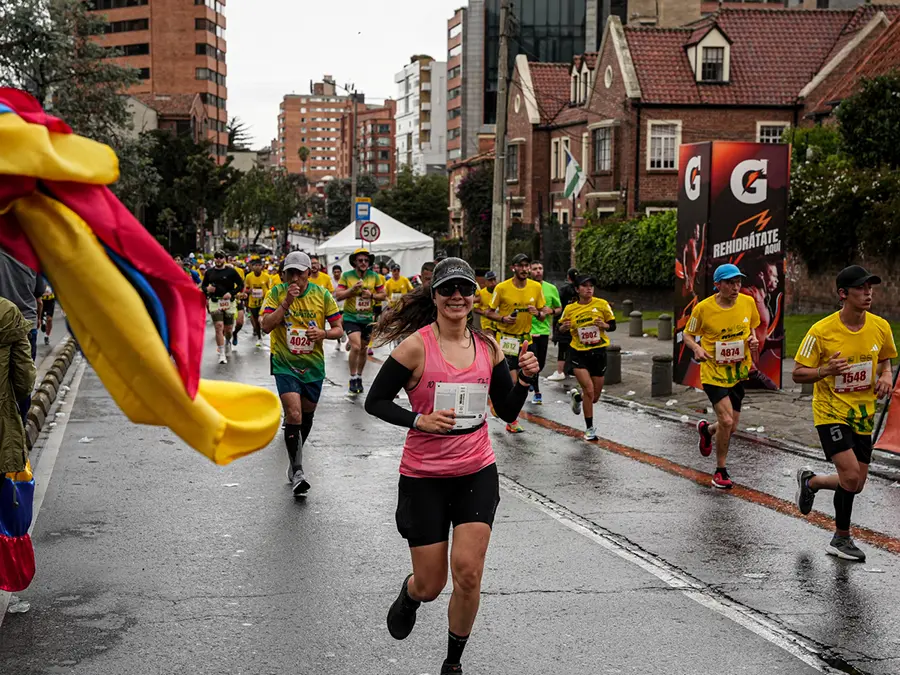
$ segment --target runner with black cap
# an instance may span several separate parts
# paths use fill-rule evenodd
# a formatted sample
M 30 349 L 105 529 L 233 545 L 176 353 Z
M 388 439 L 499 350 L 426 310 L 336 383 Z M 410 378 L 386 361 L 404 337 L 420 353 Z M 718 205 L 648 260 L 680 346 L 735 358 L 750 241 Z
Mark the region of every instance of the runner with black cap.
M 570 349 L 570 361 L 576 378 L 581 388 L 581 392 L 573 388 L 570 392 L 573 414 L 583 413 L 586 427 L 585 439 L 589 441 L 598 440 L 593 418 L 593 406 L 599 401 L 603 386 L 607 365 L 607 348 L 610 342 L 607 332 L 615 331 L 616 325 L 614 314 L 608 302 L 595 296 L 596 277 L 585 275 L 574 280 L 579 299 L 564 308 L 559 324 L 560 330 L 568 332 L 571 336 Z
M 226 257 L 224 252 L 220 250 L 214 253 L 214 266 L 206 271 L 201 286 L 208 298 L 208 310 L 214 324 L 219 364 L 227 364 L 227 355 L 231 353 L 232 347 L 232 333 L 237 307 L 236 303 L 237 295 L 244 289 L 244 283 L 237 271 L 232 267 L 226 267 Z
M 827 553 L 846 560 L 865 561 L 866 555 L 855 544 L 851 536 L 850 527 L 854 497 L 864 489 L 872 456 L 874 423 L 876 400 L 889 395 L 892 388 L 891 359 L 898 356 L 890 325 L 885 319 L 869 312 L 873 299 L 873 286 L 881 283 L 881 278 L 854 264 L 842 270 L 835 281 L 842 309 L 813 324 L 799 347 L 792 375 L 796 383 L 814 383 L 813 406 L 814 421 L 826 458 L 834 464 L 838 474 L 817 475 L 807 467 L 798 469 L 796 502 L 801 513 L 808 514 L 812 509 L 816 492 L 823 489 L 834 491 L 835 533 L 826 549 Z
M 478 611 L 485 559 L 499 497 L 499 478 L 487 425 L 489 399 L 500 418 L 513 421 L 526 400 L 531 377 L 538 373 L 537 358 L 522 346 L 516 360 L 518 380 L 512 380 L 505 356 L 493 338 L 468 325 L 477 285 L 474 272 L 464 260 L 449 257 L 436 265 L 431 287 L 420 287 L 403 298 L 399 308 L 388 309 L 378 326 L 375 338 L 380 345 L 403 338 L 376 376 L 366 402 L 366 411 L 387 422 L 409 429 L 400 466 L 396 520 L 399 532 L 408 543 L 413 566 L 387 616 L 388 631 L 396 639 L 403 640 L 412 632 L 420 604 L 435 601 L 447 583 L 448 566 L 454 580 L 448 615 L 449 625 L 447 655 L 440 672 L 444 675 L 462 673 L 461 658 Z M 395 398 L 402 388 L 406 390 L 412 410 L 397 406 Z M 449 531 L 453 528 L 452 551 L 449 546 Z
M 363 393 L 362 375 L 367 359 L 367 350 L 373 327 L 375 305 L 386 298 L 382 277 L 370 268 L 373 260 L 371 253 L 365 249 L 359 248 L 350 257 L 350 262 L 353 268 L 341 276 L 335 295 L 336 300 L 344 302 L 344 328 L 349 340 L 349 361 L 350 379 L 348 391 L 352 396 Z
M 700 453 L 705 457 L 711 455 L 713 435 L 716 440 L 717 467 L 712 480 L 713 487 L 728 490 L 734 486 L 727 470 L 726 463 L 731 437 L 737 429 L 744 395 L 743 381 L 748 379 L 753 360 L 757 357 L 759 343 L 753 332 L 761 321 L 753 298 L 740 292 L 744 276 L 736 265 L 728 263 L 718 266 L 713 274 L 717 293 L 696 304 L 684 332 L 684 342 L 700 363 L 701 383 L 716 413 L 717 421 L 711 424 L 705 419 L 698 423 Z
M 507 357 L 507 363 L 515 379 L 518 366 L 518 356 L 523 344 L 528 344 L 531 340 L 532 318 L 541 315 L 545 302 L 541 285 L 529 278 L 530 266 L 530 257 L 521 252 L 512 259 L 511 266 L 513 277 L 497 284 L 491 299 L 490 310 L 484 314 L 495 323 L 497 331 L 496 336 L 502 351 Z M 507 424 L 506 429 L 508 433 L 520 433 L 524 431 L 517 419 Z
M 310 261 L 308 254 L 296 251 L 288 254 L 283 262 L 283 276 L 285 282 L 273 287 L 265 298 L 261 327 L 264 332 L 271 335 L 271 366 L 284 412 L 284 436 L 289 460 L 288 477 L 295 497 L 305 497 L 310 487 L 304 474 L 302 463 L 302 448 L 310 433 L 317 404 L 321 394 L 325 373 L 323 340 L 338 338 L 343 332 L 341 314 L 331 293 L 322 287 L 309 281 Z M 326 321 L 330 327 L 325 331 Z

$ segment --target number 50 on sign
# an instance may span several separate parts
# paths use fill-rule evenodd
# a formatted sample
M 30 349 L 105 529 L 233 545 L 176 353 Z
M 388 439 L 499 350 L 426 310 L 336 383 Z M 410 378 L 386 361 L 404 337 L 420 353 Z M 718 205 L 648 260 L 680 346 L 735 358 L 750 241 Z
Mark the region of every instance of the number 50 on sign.
M 358 225 L 358 234 L 357 238 L 367 242 L 375 242 L 380 236 L 380 227 L 375 222 L 367 221 Z

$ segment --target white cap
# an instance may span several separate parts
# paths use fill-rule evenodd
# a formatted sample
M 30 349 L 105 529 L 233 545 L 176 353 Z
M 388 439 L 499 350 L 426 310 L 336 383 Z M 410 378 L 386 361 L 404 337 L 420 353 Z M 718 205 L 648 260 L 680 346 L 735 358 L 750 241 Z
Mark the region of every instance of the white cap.
M 309 270 L 311 267 L 311 261 L 309 257 L 306 253 L 299 251 L 295 251 L 288 254 L 284 260 L 283 269 L 286 271 L 290 269 L 295 269 L 301 272 Z

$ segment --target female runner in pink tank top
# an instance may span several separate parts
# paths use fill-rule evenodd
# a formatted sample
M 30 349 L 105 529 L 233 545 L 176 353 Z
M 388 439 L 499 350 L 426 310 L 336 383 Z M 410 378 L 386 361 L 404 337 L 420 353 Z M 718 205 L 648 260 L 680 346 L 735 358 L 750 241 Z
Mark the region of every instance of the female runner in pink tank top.
M 453 582 L 449 613 L 448 652 L 440 673 L 462 673 L 460 659 L 478 611 L 484 562 L 499 496 L 498 474 L 487 426 L 489 398 L 497 415 L 508 422 L 515 420 L 527 397 L 531 380 L 538 372 L 538 361 L 525 344 L 519 358 L 519 381 L 514 384 L 503 353 L 493 338 L 468 325 L 477 286 L 473 269 L 460 258 L 447 258 L 435 266 L 432 284 L 405 295 L 398 307 L 386 311 L 376 329 L 375 340 L 382 344 L 405 337 L 383 365 L 370 390 L 365 410 L 387 422 L 409 428 L 401 459 L 396 523 L 410 548 L 413 572 L 404 581 L 399 595 L 390 608 L 387 619 L 389 633 L 396 639 L 405 639 L 413 629 L 419 604 L 436 599 L 447 583 L 449 530 L 453 526 L 453 548 L 449 559 Z M 407 391 L 412 410 L 401 408 L 394 400 L 402 387 Z

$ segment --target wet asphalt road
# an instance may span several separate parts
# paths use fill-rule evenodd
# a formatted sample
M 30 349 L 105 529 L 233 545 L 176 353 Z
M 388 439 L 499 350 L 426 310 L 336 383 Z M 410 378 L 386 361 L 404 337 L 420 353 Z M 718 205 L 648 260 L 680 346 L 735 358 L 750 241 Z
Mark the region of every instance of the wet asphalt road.
M 403 431 L 370 418 L 359 402 L 345 397 L 346 355 L 328 347 L 328 382 L 304 456 L 313 489 L 307 502 L 294 502 L 285 481 L 285 455 L 280 434 L 269 447 L 228 467 L 215 467 L 165 429 L 130 425 L 89 368 L 73 368 L 67 420 L 40 442 L 60 449 L 34 531 L 38 573 L 32 587 L 19 595 L 33 604 L 30 613 L 5 616 L 0 631 L 0 674 L 248 673 L 436 674 L 444 657 L 448 592 L 420 611 L 416 630 L 404 643 L 389 638 L 383 619 L 409 567 L 408 553 L 394 526 L 395 491 Z M 698 456 L 694 428 L 602 402 L 594 416 L 604 441 L 597 446 L 571 436 L 582 424 L 565 405 L 561 386 L 545 383 L 545 406 L 525 408 L 543 419 L 522 422 L 528 433 L 510 438 L 496 420 L 490 423 L 504 489 L 487 562 L 481 611 L 464 658 L 466 674 L 717 673 L 900 673 L 900 590 L 897 583 L 900 528 L 900 489 L 877 477 L 857 500 L 855 520 L 872 529 L 868 563 L 852 565 L 824 555 L 829 532 L 797 515 L 784 501 L 793 500 L 793 470 L 808 460 L 758 444 L 736 442 L 729 466 L 741 489 L 724 495 L 707 484 L 713 461 Z M 215 366 L 213 348 L 207 350 L 203 376 L 236 379 L 275 389 L 268 375 L 268 354 L 245 341 L 228 366 Z M 816 505 L 821 525 L 833 512 L 827 494 Z M 379 364 L 370 362 L 365 379 L 370 382 Z

